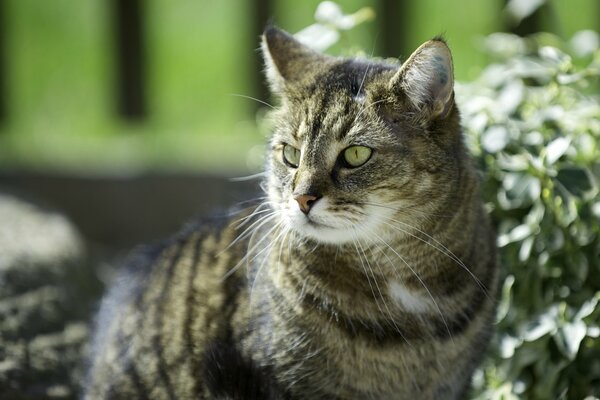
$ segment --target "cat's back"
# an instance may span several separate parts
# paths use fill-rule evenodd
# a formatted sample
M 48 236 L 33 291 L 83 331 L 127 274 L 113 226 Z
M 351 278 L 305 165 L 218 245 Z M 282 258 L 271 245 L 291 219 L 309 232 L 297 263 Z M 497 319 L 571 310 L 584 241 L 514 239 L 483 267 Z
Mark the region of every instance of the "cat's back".
M 96 322 L 96 331 L 92 346 L 92 356 L 84 391 L 84 399 L 117 398 L 204 398 L 206 389 L 199 386 L 197 377 L 203 373 L 202 361 L 206 348 L 218 338 L 226 337 L 229 329 L 228 321 L 236 305 L 243 279 L 235 267 L 241 260 L 246 244 L 243 240 L 235 241 L 239 232 L 236 228 L 243 215 L 229 216 L 196 221 L 172 238 L 162 243 L 138 249 L 127 260 L 110 292 L 103 301 Z

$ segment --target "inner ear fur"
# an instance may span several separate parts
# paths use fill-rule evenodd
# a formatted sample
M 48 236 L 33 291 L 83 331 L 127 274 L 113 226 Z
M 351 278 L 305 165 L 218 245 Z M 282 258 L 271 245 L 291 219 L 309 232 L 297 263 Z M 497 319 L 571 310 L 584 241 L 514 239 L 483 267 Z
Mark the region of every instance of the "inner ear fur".
M 402 94 L 417 111 L 430 119 L 445 117 L 451 109 L 453 104 L 453 88 L 454 82 L 452 56 L 447 44 L 441 39 L 433 39 L 420 46 L 400 68 L 390 81 L 388 87 L 393 93 Z

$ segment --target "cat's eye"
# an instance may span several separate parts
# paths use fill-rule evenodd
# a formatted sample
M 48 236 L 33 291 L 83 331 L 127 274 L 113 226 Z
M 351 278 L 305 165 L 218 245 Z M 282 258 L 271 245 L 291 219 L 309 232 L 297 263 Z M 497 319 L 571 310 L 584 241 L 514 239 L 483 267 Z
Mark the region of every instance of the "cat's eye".
M 344 162 L 345 161 L 349 167 L 355 168 L 360 166 L 366 163 L 370 158 L 372 154 L 372 150 L 368 147 L 356 145 L 349 147 L 343 151 Z
M 284 144 L 283 149 L 283 158 L 285 162 L 285 163 L 294 168 L 297 168 L 299 164 L 300 160 L 300 156 L 301 154 L 300 150 L 288 144 Z

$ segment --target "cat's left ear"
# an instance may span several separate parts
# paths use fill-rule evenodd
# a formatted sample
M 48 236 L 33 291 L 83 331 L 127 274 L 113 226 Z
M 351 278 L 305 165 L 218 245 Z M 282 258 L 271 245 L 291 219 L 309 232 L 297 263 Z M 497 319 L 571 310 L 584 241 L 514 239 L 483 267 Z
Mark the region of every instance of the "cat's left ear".
M 286 87 L 290 87 L 304 80 L 320 68 L 330 57 L 320 54 L 301 43 L 291 35 L 284 31 L 269 25 L 265 30 L 262 37 L 262 51 L 265 62 L 265 68 L 267 79 L 273 92 L 281 94 Z
M 452 108 L 453 102 L 453 66 L 451 53 L 446 43 L 441 39 L 433 39 L 420 46 L 401 67 L 389 83 L 391 90 L 396 93 L 400 91 L 404 93 L 413 107 L 430 119 L 446 116 Z

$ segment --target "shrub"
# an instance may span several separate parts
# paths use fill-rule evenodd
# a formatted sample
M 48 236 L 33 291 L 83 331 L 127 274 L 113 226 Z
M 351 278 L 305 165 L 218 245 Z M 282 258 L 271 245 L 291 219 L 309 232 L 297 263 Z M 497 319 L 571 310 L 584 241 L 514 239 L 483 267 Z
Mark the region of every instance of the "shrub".
M 490 357 L 474 377 L 478 399 L 579 399 L 600 394 L 600 305 L 600 201 L 599 197 L 600 169 L 600 104 L 597 96 L 586 94 L 593 93 L 600 70 L 600 54 L 597 34 L 588 31 L 580 33 L 568 44 L 546 34 L 526 39 L 506 34 L 493 34 L 485 40 L 486 48 L 497 61 L 487 67 L 476 81 L 458 86 L 457 92 L 468 142 L 484 173 L 484 195 L 497 226 L 501 265 L 504 278 L 497 319 L 497 330 Z

